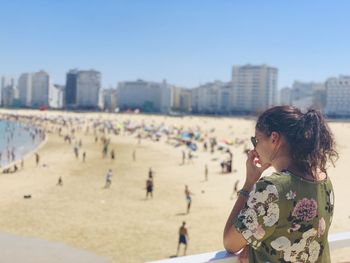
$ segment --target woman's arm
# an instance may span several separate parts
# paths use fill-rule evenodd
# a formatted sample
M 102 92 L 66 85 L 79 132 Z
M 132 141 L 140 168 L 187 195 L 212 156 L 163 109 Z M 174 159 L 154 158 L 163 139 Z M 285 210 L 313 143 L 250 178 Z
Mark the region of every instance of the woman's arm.
M 237 231 L 235 226 L 233 224 L 233 220 L 237 217 L 239 213 L 244 207 L 249 197 L 242 194 L 239 194 L 238 198 L 230 214 L 225 226 L 224 230 L 223 239 L 223 243 L 225 248 L 228 252 L 235 253 L 239 252 L 247 243 L 247 242 L 241 233 Z M 267 169 L 271 164 L 265 164 L 261 167 L 259 167 L 255 164 L 260 161 L 257 159 L 258 155 L 254 149 L 248 153 L 248 157 L 246 163 L 247 172 L 246 173 L 246 180 L 243 189 L 248 194 L 252 189 L 254 185 L 259 179 L 263 171 Z
M 233 220 L 239 213 L 244 207 L 248 199 L 249 198 L 245 196 L 241 194 L 240 194 L 228 218 L 224 229 L 223 238 L 223 243 L 226 250 L 231 253 L 236 253 L 240 251 L 247 243 L 247 242 L 241 233 L 237 231 L 235 226 L 232 224 Z M 252 187 L 253 186 L 246 185 L 242 188 L 249 193 Z

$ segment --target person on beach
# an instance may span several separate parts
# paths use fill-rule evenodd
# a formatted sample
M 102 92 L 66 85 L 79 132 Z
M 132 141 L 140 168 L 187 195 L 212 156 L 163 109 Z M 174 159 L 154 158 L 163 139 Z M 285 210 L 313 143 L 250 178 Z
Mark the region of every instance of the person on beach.
M 133 161 L 136 161 L 136 150 L 133 150 L 132 155 Z
M 112 182 L 111 177 L 112 179 L 112 171 L 113 170 L 109 169 L 106 175 L 106 180 L 104 189 L 105 188 L 109 188 Z
M 138 141 L 138 145 L 142 144 L 141 143 L 141 135 L 140 132 L 137 136 Z
M 149 194 L 152 199 L 153 197 L 153 187 L 154 185 L 153 178 L 152 174 L 149 174 L 149 176 L 146 182 L 146 199 L 148 199 Z
M 208 148 L 206 140 L 203 144 L 203 149 L 206 153 L 207 152 L 207 148 Z
M 188 235 L 188 231 L 186 227 L 185 228 L 186 223 L 187 222 L 183 221 L 182 225 L 179 229 L 178 235 L 179 234 L 178 244 L 176 256 L 180 255 L 179 254 L 180 246 L 182 243 L 184 246 L 184 255 L 186 255 L 187 245 L 189 237 Z
M 103 158 L 106 158 L 108 151 L 108 147 L 109 145 L 106 141 L 103 146 L 102 155 Z
M 62 176 L 60 176 L 57 183 L 58 186 L 62 186 L 63 185 L 63 181 L 61 177 Z
M 192 200 L 191 195 L 192 197 L 193 193 L 189 191 L 188 187 L 189 186 L 185 185 L 185 195 L 187 203 L 187 214 L 189 214 L 191 206 Z
M 40 161 L 40 157 L 38 153 L 35 153 L 35 156 L 36 166 L 38 166 Z
M 208 166 L 206 163 L 205 168 L 205 172 L 204 170 L 205 176 L 205 181 L 208 181 Z
M 330 254 L 328 240 L 328 231 L 331 224 L 334 208 L 334 193 L 331 181 L 327 173 L 327 165 L 329 161 L 333 164 L 338 157 L 333 136 L 323 116 L 318 111 L 308 110 L 305 114 L 293 106 L 277 106 L 267 110 L 260 115 L 255 126 L 255 136 L 251 138 L 254 149 L 249 152 L 246 164 L 246 179 L 243 187 L 239 192 L 238 198 L 229 216 L 224 229 L 223 238 L 224 247 L 228 252 L 235 253 L 243 249 L 241 259 L 245 258 L 251 262 L 330 262 Z M 271 166 L 276 170 L 270 176 L 261 178 L 262 173 Z
M 110 153 L 111 160 L 114 161 L 115 157 L 115 153 L 113 148 Z
M 154 173 L 155 173 L 152 168 L 153 167 L 150 167 L 148 173 L 149 176 L 153 177 Z
M 75 145 L 74 148 L 74 153 L 77 160 L 79 157 L 79 150 L 78 145 Z
M 186 155 L 184 150 L 182 150 L 182 165 L 186 164 L 185 163 Z
M 86 152 L 84 151 L 82 155 L 83 160 L 84 164 L 86 160 Z

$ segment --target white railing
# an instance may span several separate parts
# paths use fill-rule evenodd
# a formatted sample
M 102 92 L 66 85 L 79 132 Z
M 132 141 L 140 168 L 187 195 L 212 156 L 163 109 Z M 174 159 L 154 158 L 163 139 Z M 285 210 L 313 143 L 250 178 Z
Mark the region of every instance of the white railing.
M 216 263 L 238 263 L 238 257 L 225 251 L 216 251 L 212 252 L 194 255 L 161 260 L 157 261 L 151 261 L 154 263 L 199 263 L 215 262 Z M 349 247 L 350 249 L 350 232 L 342 232 L 344 233 L 332 234 L 328 236 L 329 244 L 331 252 L 335 250 L 344 248 Z

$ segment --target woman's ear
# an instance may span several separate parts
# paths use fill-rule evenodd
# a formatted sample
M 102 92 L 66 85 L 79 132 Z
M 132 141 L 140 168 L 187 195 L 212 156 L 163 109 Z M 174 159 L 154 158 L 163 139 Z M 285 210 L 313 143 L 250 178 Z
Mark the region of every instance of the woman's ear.
M 274 131 L 274 132 L 271 133 L 272 142 L 274 143 L 278 141 L 280 137 L 280 134 L 279 133 Z

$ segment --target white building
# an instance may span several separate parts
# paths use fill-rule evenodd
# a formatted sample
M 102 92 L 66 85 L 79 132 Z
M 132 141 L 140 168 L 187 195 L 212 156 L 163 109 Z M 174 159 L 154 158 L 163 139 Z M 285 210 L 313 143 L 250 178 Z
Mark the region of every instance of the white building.
M 102 90 L 103 102 L 103 109 L 109 111 L 109 112 L 113 112 L 116 110 L 117 106 L 117 90 L 112 88 L 110 89 L 106 89 Z
M 99 108 L 101 103 L 101 96 L 100 92 L 101 88 L 101 73 L 97 71 L 93 70 L 87 71 L 81 71 L 77 72 L 76 89 L 76 103 L 77 107 L 84 108 Z
M 171 86 L 167 84 L 165 80 L 161 83 L 145 81 L 141 80 L 134 81 L 120 82 L 117 89 L 118 107 L 122 110 L 139 108 L 143 111 L 150 112 L 160 112 L 167 113 L 170 111 L 171 101 Z
M 350 117 L 350 76 L 339 76 L 339 78 L 329 78 L 326 82 L 326 107 L 325 112 L 328 116 L 339 117 Z
M 192 91 L 189 89 L 178 87 L 173 86 L 171 89 L 171 109 L 174 111 L 186 112 L 190 112 L 192 109 L 192 98 L 191 100 L 192 95 Z
M 31 106 L 32 96 L 32 74 L 28 73 L 24 73 L 23 75 L 22 73 L 18 80 L 18 87 L 17 85 L 18 91 L 19 101 L 22 106 L 30 107 Z
M 32 107 L 49 106 L 49 102 L 50 82 L 50 77 L 48 73 L 44 71 L 40 71 L 35 73 L 32 75 L 32 84 L 31 89 L 32 87 L 31 105 Z
M 16 92 L 15 86 L 15 82 L 14 78 L 10 78 L 3 76 L 1 77 L 0 92 L 0 105 L 4 105 L 2 104 L 3 100 L 2 98 L 3 90 L 9 87 L 11 87 L 15 89 Z M 8 91 L 4 91 L 5 94 Z
M 264 65 L 257 66 L 251 65 L 247 65 L 243 66 L 232 66 L 232 73 L 233 99 L 234 110 L 238 112 L 256 113 L 257 112 L 262 111 L 276 104 L 277 94 L 277 89 L 278 69 Z
M 279 102 L 277 102 L 281 105 L 291 105 L 291 88 L 289 87 L 285 87 L 281 89 L 280 92 Z
M 291 105 L 296 107 L 302 110 L 302 111 L 306 111 L 310 108 L 316 109 L 322 111 L 323 111 L 325 106 L 326 100 L 326 92 L 324 83 L 307 82 L 295 81 L 293 84 L 292 88 L 284 88 L 280 90 L 280 100 L 279 104 L 284 105 Z
M 63 107 L 64 91 L 64 86 L 55 84 L 54 85 L 50 85 L 49 94 L 49 104 L 50 108 L 54 108 L 59 109 Z
M 13 106 L 14 101 L 16 93 L 16 90 L 14 86 L 12 85 L 6 85 L 5 87 L 1 89 L 1 103 L 3 107 L 9 107 Z
M 226 83 L 219 81 L 214 81 L 216 82 L 207 83 L 196 88 L 192 89 L 192 112 L 197 113 L 206 113 L 210 114 L 215 113 L 217 114 L 222 113 L 227 113 L 231 112 L 233 108 L 232 99 L 232 87 L 231 83 Z

